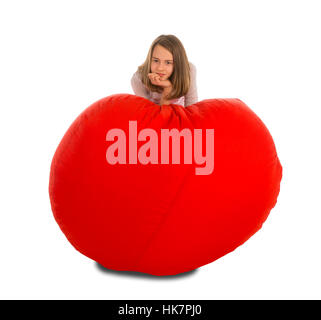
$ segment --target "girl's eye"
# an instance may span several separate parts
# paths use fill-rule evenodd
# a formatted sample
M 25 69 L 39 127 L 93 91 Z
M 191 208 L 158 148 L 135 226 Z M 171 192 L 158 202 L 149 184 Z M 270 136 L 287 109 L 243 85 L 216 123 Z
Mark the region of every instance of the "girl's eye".
M 171 64 L 173 62 L 167 61 L 167 64 Z M 158 62 L 158 60 L 154 59 L 153 60 L 154 62 Z

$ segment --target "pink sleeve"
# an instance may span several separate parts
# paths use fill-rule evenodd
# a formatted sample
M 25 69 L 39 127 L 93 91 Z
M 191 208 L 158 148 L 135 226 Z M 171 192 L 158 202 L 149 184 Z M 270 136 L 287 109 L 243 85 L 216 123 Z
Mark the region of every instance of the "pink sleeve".
M 143 97 L 147 99 L 149 99 L 148 91 L 142 82 L 138 74 L 138 71 L 136 71 L 132 77 L 131 80 L 131 85 L 133 90 L 135 94 L 135 95 Z
M 188 92 L 185 96 L 185 107 L 187 107 L 189 105 L 196 103 L 198 100 L 198 96 L 196 82 L 196 67 L 191 63 L 190 62 L 191 76 L 191 81 L 190 88 Z

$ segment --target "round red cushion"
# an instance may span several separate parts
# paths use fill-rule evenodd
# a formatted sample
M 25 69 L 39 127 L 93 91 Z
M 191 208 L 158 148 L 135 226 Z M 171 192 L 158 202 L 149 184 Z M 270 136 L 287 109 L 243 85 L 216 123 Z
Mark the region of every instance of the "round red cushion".
M 62 231 L 73 246 L 83 254 L 109 269 L 135 271 L 158 275 L 172 275 L 192 270 L 209 263 L 232 251 L 260 229 L 277 200 L 282 174 L 282 168 L 278 158 L 273 140 L 267 128 L 254 112 L 238 99 L 210 99 L 201 101 L 185 108 L 178 105 L 157 105 L 146 99 L 131 94 L 116 94 L 97 101 L 81 113 L 66 132 L 56 151 L 51 164 L 49 191 L 53 214 Z

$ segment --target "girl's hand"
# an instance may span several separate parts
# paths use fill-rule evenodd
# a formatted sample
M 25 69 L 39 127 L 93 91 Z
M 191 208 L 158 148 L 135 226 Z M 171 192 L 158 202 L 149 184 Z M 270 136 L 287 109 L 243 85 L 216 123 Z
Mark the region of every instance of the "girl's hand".
M 148 76 L 150 80 L 154 85 L 169 89 L 170 87 L 171 89 L 172 85 L 170 81 L 168 80 L 162 80 L 160 76 L 156 73 L 148 73 Z

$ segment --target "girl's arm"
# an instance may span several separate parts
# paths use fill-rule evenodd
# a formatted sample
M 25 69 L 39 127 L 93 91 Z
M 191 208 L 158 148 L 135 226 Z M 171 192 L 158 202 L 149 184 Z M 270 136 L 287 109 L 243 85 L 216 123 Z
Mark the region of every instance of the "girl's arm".
M 162 96 L 161 95 L 160 105 L 167 105 L 171 104 L 171 100 L 167 100 L 166 97 L 169 93 L 170 95 L 170 93 L 172 89 L 171 85 L 170 87 L 167 87 L 163 89 Z
M 159 79 L 162 78 L 155 73 L 149 73 L 148 76 L 150 80 L 152 83 L 153 84 L 157 86 L 163 87 L 163 89 L 160 101 L 160 105 L 167 105 L 171 104 L 171 100 L 169 100 L 165 97 L 172 91 L 172 85 L 170 81 L 168 80 L 163 80 Z
M 136 71 L 132 77 L 131 82 L 131 84 L 132 88 L 135 94 L 135 95 L 140 96 L 144 98 L 148 99 L 148 92 L 145 87 L 140 78 L 139 77 L 137 72 Z

